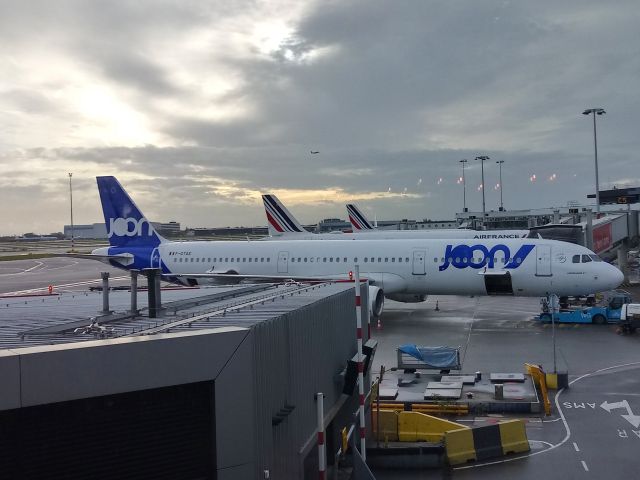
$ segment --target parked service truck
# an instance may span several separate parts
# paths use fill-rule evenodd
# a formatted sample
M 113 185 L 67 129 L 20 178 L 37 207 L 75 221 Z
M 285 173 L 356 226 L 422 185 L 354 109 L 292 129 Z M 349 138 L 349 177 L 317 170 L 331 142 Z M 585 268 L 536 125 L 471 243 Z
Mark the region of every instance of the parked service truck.
M 633 333 L 636 329 L 640 327 L 640 304 L 629 303 L 624 305 L 621 310 L 619 325 L 619 329 L 620 333 L 627 334 Z
M 595 324 L 616 323 L 620 322 L 623 307 L 631 302 L 631 297 L 627 292 L 621 291 L 615 291 L 609 295 L 604 305 L 599 305 L 583 308 L 573 308 L 557 310 L 554 315 L 554 321 L 561 323 L 591 323 Z M 543 297 L 542 302 L 542 310 L 538 318 L 542 322 L 551 322 L 551 300 Z

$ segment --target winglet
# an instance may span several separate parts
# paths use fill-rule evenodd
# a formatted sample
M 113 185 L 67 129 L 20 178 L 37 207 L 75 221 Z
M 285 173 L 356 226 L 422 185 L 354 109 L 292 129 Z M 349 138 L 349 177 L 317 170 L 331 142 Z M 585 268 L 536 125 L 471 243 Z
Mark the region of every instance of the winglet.
M 362 231 L 373 230 L 374 228 L 357 206 L 353 204 L 346 205 L 346 206 L 350 222 L 352 226 L 352 230 L 355 232 Z
M 279 236 L 293 234 L 303 234 L 308 233 L 288 210 L 279 200 L 275 195 L 269 194 L 262 195 L 268 224 L 269 234 L 272 236 Z

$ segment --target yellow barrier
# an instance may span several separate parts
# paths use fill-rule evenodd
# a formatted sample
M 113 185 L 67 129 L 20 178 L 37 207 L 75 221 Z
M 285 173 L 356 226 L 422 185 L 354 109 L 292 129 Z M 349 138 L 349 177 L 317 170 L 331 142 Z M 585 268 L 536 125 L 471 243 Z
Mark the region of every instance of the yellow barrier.
M 547 384 L 544 372 L 540 366 L 526 363 L 525 364 L 528 372 L 531 376 L 535 383 L 539 385 L 543 401 L 545 411 L 546 415 L 551 415 L 551 404 L 548 395 L 547 388 Z M 556 381 L 557 383 L 557 376 Z
M 465 463 L 472 460 L 476 460 L 476 452 L 474 443 L 473 430 L 468 428 L 463 428 L 446 432 L 444 437 L 445 441 L 445 448 L 449 465 L 455 465 Z
M 530 449 L 526 433 L 525 423 L 521 420 L 511 420 L 498 423 L 500 433 L 501 443 L 503 451 L 503 454 L 528 452 Z
M 373 422 L 372 429 L 375 433 L 375 438 L 384 441 L 398 441 L 398 412 L 389 410 L 384 410 L 380 409 L 379 415 L 380 429 L 380 435 L 378 438 L 378 413 L 373 411 L 372 418 Z
M 468 414 L 468 404 L 438 404 L 414 403 L 410 405 L 410 411 L 415 411 L 429 413 L 440 413 L 462 415 Z M 380 409 L 399 411 L 405 411 L 405 404 L 401 403 L 380 403 Z M 375 410 L 376 404 L 372 403 L 371 407 Z
M 443 438 L 446 431 L 454 430 L 462 428 L 467 428 L 457 423 L 435 417 L 424 413 L 410 411 L 401 411 L 398 416 L 398 437 L 400 441 L 413 442 L 419 441 L 440 442 Z

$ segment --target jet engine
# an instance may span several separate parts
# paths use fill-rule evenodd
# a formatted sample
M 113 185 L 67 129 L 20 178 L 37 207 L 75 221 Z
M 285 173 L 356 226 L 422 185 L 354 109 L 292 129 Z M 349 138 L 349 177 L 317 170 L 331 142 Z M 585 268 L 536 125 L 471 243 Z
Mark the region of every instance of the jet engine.
M 426 301 L 428 295 L 422 294 L 390 294 L 385 297 L 391 300 L 403 303 L 420 303 Z
M 370 316 L 374 318 L 378 318 L 382 314 L 384 306 L 384 298 L 385 298 L 383 290 L 381 288 L 374 286 L 369 286 L 369 308 Z

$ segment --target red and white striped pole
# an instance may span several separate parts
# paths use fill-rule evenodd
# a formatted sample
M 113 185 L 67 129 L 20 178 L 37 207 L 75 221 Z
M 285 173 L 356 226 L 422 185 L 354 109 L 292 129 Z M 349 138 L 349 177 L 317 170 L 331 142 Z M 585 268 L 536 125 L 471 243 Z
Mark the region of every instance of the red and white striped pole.
M 324 393 L 317 393 L 316 397 L 317 403 L 317 434 L 318 450 L 319 480 L 325 480 L 326 468 L 326 450 L 325 441 L 324 418 Z
M 362 459 L 366 462 L 366 453 L 365 436 L 366 432 L 365 427 L 364 396 L 364 374 L 362 354 L 363 341 L 362 332 L 362 308 L 360 290 L 361 286 L 360 282 L 359 265 L 355 264 L 355 291 L 357 338 L 357 358 L 358 378 L 359 400 L 360 437 L 360 447 Z

